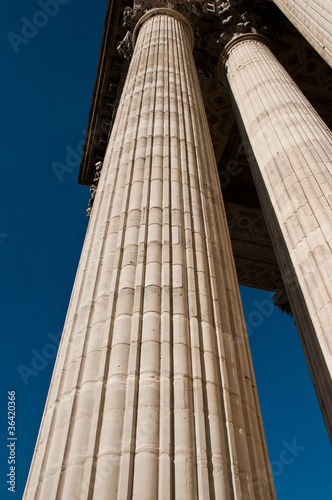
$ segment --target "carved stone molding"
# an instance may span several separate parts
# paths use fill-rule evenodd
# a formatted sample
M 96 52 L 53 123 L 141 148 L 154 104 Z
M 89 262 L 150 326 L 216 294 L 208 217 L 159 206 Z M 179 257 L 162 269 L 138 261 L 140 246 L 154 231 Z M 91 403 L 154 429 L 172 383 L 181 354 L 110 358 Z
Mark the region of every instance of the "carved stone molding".
M 129 35 L 118 45 L 119 53 L 128 59 L 132 58 L 133 42 L 131 35 L 142 17 L 149 11 L 161 8 L 167 8 L 182 14 L 188 21 L 194 34 L 195 47 L 204 52 L 206 56 L 197 63 L 197 71 L 202 79 L 211 79 L 215 76 L 219 57 L 225 45 L 237 36 L 249 33 L 266 35 L 275 38 L 280 26 L 280 19 L 275 19 L 275 9 L 268 0 L 230 0 L 226 1 L 214 0 L 209 3 L 204 0 L 135 0 L 133 7 L 126 6 L 123 15 L 123 27 L 128 30 Z M 208 34 L 201 32 L 202 25 L 201 18 L 209 19 L 211 30 Z M 273 13 L 269 15 L 272 7 Z
M 125 59 L 130 60 L 132 56 L 133 52 L 132 33 L 128 31 L 125 36 L 123 40 L 118 44 L 117 49 L 120 55 L 122 55 Z
M 236 0 L 221 1 L 217 0 L 216 2 L 221 23 L 222 32 L 220 36 L 220 45 L 223 47 L 234 38 L 242 34 L 250 33 L 266 35 L 267 33 L 267 27 L 264 23 L 263 17 L 260 11 L 264 4 L 264 2 L 252 2 Z
M 214 8 L 214 17 L 213 28 L 207 39 L 204 40 L 204 45 L 200 46 L 205 50 L 206 57 L 198 68 L 199 74 L 206 78 L 213 78 L 218 59 L 224 48 L 228 43 L 240 36 L 249 34 L 269 36 L 269 39 L 276 40 L 283 31 L 283 16 L 279 15 L 277 10 L 273 4 L 267 0 L 230 0 L 226 1 L 216 0 L 213 2 Z
M 290 303 L 285 291 L 279 290 L 273 297 L 272 295 L 272 300 L 274 303 L 281 311 L 286 313 L 292 317 L 293 317 L 293 314 L 291 308 Z
M 195 44 L 199 43 L 200 37 L 198 26 L 198 21 L 207 10 L 207 0 L 138 0 L 134 2 L 133 8 L 129 7 L 126 7 L 123 14 L 123 27 L 128 30 L 129 33 L 133 33 L 136 25 L 143 16 L 148 12 L 154 9 L 165 8 L 171 9 L 180 13 L 187 19 L 193 31 L 194 35 Z M 126 57 L 131 57 L 133 46 L 133 41 L 130 36 L 126 36 L 122 42 L 118 46 L 118 51 Z
M 104 162 L 100 161 L 95 165 L 95 173 L 92 184 L 91 183 L 90 189 L 91 197 L 89 201 L 87 211 L 86 209 L 87 215 L 87 217 L 90 218 L 91 213 L 96 193 L 97 188 L 99 181 L 103 163 Z
M 207 4 L 206 0 L 135 0 L 133 8 L 129 7 L 126 7 L 123 17 L 123 25 L 127 30 L 132 32 L 140 18 L 147 12 L 153 9 L 162 7 L 172 9 L 182 14 L 192 24 L 197 24 L 197 18 L 201 17 L 204 12 L 206 12 Z

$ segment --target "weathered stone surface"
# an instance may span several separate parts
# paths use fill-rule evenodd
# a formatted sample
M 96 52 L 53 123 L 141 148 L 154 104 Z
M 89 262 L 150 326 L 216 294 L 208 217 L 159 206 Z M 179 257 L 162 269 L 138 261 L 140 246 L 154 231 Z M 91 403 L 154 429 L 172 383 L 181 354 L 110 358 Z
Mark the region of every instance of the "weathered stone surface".
M 142 18 L 128 75 L 100 177 L 41 428 L 24 499 L 102 500 L 119 499 L 242 499 L 273 500 L 275 496 L 230 242 L 213 151 L 193 57 L 187 21 L 166 8 Z
M 264 215 L 269 227 L 274 248 L 278 259 L 283 280 L 301 338 L 328 430 L 332 437 L 332 402 L 331 398 L 332 346 L 332 316 L 331 293 L 332 259 L 331 251 L 332 231 L 332 133 L 321 119 L 267 46 L 265 38 L 257 35 L 246 34 L 231 41 L 222 55 L 221 68 L 225 73 L 234 101 L 239 125 L 244 139 L 252 147 L 248 155 Z
M 274 2 L 320 55 L 332 68 L 332 40 L 331 36 L 332 14 L 332 2 L 325 0 L 273 0 Z

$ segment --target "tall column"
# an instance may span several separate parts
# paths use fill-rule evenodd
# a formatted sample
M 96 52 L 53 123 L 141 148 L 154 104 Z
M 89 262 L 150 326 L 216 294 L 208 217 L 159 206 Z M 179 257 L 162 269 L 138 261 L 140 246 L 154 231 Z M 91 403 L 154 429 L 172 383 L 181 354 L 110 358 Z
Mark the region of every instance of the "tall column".
M 327 63 L 332 67 L 332 2 L 329 0 L 273 0 L 273 1 L 298 30 Z
M 192 52 L 193 36 L 187 20 L 174 10 L 159 8 L 147 12 L 137 24 L 134 35 L 137 41 L 104 162 L 57 359 L 24 499 L 71 500 L 178 499 L 216 499 L 267 500 L 275 497 L 245 326 L 213 151 Z
M 332 234 L 332 134 L 267 46 L 268 40 L 260 35 L 248 34 L 236 37 L 227 44 L 221 58 L 220 65 L 229 85 L 242 135 L 249 147 L 249 159 L 265 218 L 268 225 L 288 295 L 299 331 L 327 428 L 332 437 L 331 359 L 332 345 L 332 317 L 331 294 L 332 258 L 331 254 Z

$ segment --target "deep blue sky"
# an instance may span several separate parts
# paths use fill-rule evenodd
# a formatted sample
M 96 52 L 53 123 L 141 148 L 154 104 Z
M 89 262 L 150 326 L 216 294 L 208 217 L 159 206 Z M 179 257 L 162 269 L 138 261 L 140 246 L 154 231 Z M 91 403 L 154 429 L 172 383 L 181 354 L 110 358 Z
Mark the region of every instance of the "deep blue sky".
M 22 37 L 23 17 L 31 21 L 41 8 L 36 0 L 13 0 L 2 4 L 2 14 L 0 23 L 2 63 L 1 80 L 1 134 L 2 172 L 0 242 L 2 327 L 1 343 L 0 440 L 0 498 L 21 499 L 54 364 L 54 338 L 61 332 L 87 224 L 85 213 L 89 197 L 89 188 L 77 185 L 78 163 L 59 181 L 52 167 L 53 162 L 65 163 L 66 148 L 79 149 L 87 122 L 107 0 L 70 0 L 42 27 L 25 44 L 12 37 L 16 53 L 7 35 L 11 32 Z M 279 500 L 314 500 L 331 498 L 332 484 L 331 466 L 332 452 L 293 320 L 276 309 L 269 309 L 270 293 L 242 288 L 246 319 L 250 322 L 250 340 L 269 450 Z M 16 391 L 17 417 L 17 485 L 15 494 L 7 491 L 7 393 L 10 389 Z M 261 316 L 260 327 L 255 325 L 262 306 L 268 312 Z M 300 449 L 292 454 L 284 451 L 295 445 Z M 39 23 L 45 22 L 45 17 L 35 17 Z

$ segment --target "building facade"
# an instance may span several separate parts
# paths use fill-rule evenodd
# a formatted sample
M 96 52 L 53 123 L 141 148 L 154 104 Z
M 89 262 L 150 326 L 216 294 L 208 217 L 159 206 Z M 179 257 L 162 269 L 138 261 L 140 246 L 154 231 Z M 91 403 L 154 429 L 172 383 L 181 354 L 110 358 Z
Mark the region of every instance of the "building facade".
M 332 55 L 332 3 L 322 0 L 143 1 L 109 1 L 86 137 L 79 182 L 90 186 L 92 196 L 88 210 L 90 220 L 25 493 L 25 500 L 204 499 L 272 500 L 276 499 L 240 297 L 237 283 L 275 291 L 274 302 L 294 317 L 328 431 L 332 435 L 331 363 L 332 323 L 331 292 L 332 192 L 331 75 Z

